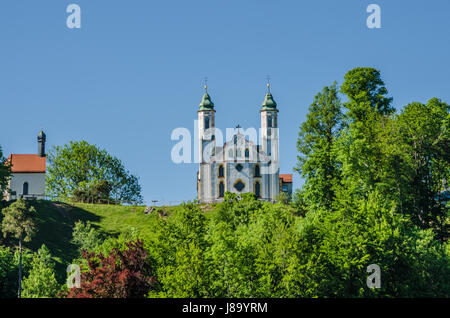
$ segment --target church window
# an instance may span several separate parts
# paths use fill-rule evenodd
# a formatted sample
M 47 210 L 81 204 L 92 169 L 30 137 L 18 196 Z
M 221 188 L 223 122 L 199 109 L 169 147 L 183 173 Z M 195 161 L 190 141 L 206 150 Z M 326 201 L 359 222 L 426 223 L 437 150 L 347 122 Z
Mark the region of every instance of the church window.
M 241 164 L 237 164 L 236 166 L 236 170 L 240 172 L 241 170 L 242 172 L 243 166 Z
M 267 127 L 270 128 L 272 127 L 272 116 L 269 115 L 267 118 Z
M 29 187 L 28 181 L 27 183 L 26 181 L 23 185 L 23 195 L 28 195 Z
M 225 182 L 221 181 L 219 183 L 219 197 L 224 197 L 224 183 Z
M 242 192 L 242 190 L 245 188 L 245 184 L 239 179 L 234 185 L 234 187 L 237 191 Z
M 261 196 L 261 186 L 260 182 L 256 181 L 258 182 L 255 182 L 255 194 L 257 198 L 260 198 Z
M 223 165 L 219 165 L 218 172 L 218 177 L 224 177 L 224 167 Z
M 245 150 L 245 157 L 248 158 L 249 158 L 249 150 L 247 147 Z
M 268 140 L 267 143 L 267 155 L 270 156 L 271 156 L 272 145 L 271 144 L 271 140 Z
M 205 117 L 205 124 L 204 122 L 205 129 L 209 129 L 210 127 L 210 119 L 209 117 Z
M 260 171 L 260 167 L 257 163 L 257 165 L 255 165 L 254 174 L 255 177 L 261 177 Z

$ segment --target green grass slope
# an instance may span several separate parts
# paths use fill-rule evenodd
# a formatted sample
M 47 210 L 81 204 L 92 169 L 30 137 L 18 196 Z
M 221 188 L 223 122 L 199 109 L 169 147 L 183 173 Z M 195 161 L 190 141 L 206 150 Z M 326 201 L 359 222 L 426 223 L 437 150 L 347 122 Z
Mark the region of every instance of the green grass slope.
M 77 247 L 71 243 L 73 228 L 76 222 L 80 220 L 85 222 L 89 221 L 102 232 L 107 236 L 117 236 L 122 233 L 126 233 L 133 229 L 137 230 L 144 236 L 149 237 L 153 234 L 154 224 L 161 214 L 165 216 L 169 216 L 177 210 L 178 206 L 168 207 L 160 207 L 155 212 L 148 214 L 144 214 L 145 206 L 122 206 L 98 204 L 82 204 L 80 203 L 70 204 L 46 201 L 35 201 L 31 203 L 35 208 L 37 212 L 36 219 L 37 231 L 31 242 L 25 243 L 25 247 L 30 249 L 35 252 L 44 244 L 48 247 L 56 262 L 56 269 L 59 275 L 63 275 L 67 266 L 72 263 L 73 259 L 77 256 Z M 6 239 L 1 242 L 3 245 L 16 246 L 16 240 Z

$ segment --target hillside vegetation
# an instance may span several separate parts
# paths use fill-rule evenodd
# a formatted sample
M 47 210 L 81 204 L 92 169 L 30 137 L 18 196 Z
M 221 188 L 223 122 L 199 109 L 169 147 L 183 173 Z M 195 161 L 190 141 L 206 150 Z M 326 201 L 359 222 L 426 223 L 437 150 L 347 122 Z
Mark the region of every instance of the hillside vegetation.
M 152 230 L 157 219 L 161 217 L 166 217 L 176 212 L 178 208 L 177 206 L 165 207 L 156 207 L 152 213 L 144 214 L 145 206 L 129 206 L 100 204 L 66 203 L 39 200 L 31 203 L 36 210 L 36 219 L 37 231 L 31 242 L 25 243 L 25 247 L 36 253 L 43 243 L 47 246 L 56 263 L 57 275 L 61 283 L 65 278 L 65 269 L 79 254 L 78 247 L 71 242 L 73 229 L 77 221 L 89 222 L 106 238 L 111 237 L 117 237 L 121 234 L 125 234 L 131 231 L 137 231 L 144 237 L 151 238 L 153 234 Z M 0 242 L 12 247 L 16 245 L 16 241 L 9 239 L 0 238 Z

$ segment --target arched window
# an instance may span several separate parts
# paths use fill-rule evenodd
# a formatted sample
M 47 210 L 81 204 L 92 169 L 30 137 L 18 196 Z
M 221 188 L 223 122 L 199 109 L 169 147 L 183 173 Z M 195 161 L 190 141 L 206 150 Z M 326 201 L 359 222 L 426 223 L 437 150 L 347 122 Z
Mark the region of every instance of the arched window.
M 255 182 L 255 187 L 254 189 L 256 197 L 259 198 L 261 197 L 261 187 L 260 182 L 256 181 L 258 182 Z
M 247 147 L 245 150 L 245 157 L 248 158 L 249 158 L 249 150 Z
M 28 182 L 25 182 L 23 185 L 23 195 L 28 195 L 29 187 Z
M 257 163 L 257 165 L 255 165 L 254 171 L 254 175 L 255 177 L 259 177 L 261 176 L 260 173 L 260 167 Z
M 225 182 L 221 181 L 219 183 L 219 197 L 224 197 L 224 183 Z
M 210 119 L 209 117 L 205 117 L 205 124 L 204 122 L 205 129 L 209 129 L 210 127 Z
M 269 115 L 267 118 L 267 127 L 270 128 L 272 127 L 272 116 Z
M 223 165 L 219 165 L 218 172 L 218 177 L 224 177 L 224 169 Z

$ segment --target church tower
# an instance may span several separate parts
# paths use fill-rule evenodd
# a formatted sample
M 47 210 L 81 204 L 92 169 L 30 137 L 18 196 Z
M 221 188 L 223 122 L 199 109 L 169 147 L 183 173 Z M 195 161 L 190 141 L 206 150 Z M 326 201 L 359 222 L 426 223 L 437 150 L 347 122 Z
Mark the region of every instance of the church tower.
M 45 147 L 46 137 L 45 133 L 41 130 L 38 135 L 37 140 L 38 138 L 38 156 L 41 157 L 45 157 Z
M 198 156 L 200 165 L 198 175 L 198 200 L 208 199 L 212 197 L 212 179 L 213 179 L 210 162 L 211 156 L 215 155 L 216 143 L 214 132 L 215 128 L 215 114 L 214 105 L 207 91 L 207 85 L 204 85 L 205 92 L 199 105 L 198 114 L 198 134 L 199 156 Z
M 275 200 L 279 193 L 279 146 L 278 125 L 277 118 L 278 112 L 277 105 L 270 91 L 270 83 L 267 83 L 267 92 L 260 111 L 261 117 L 261 143 L 262 151 L 269 157 L 269 161 L 263 170 L 264 178 L 263 196 L 271 200 Z

